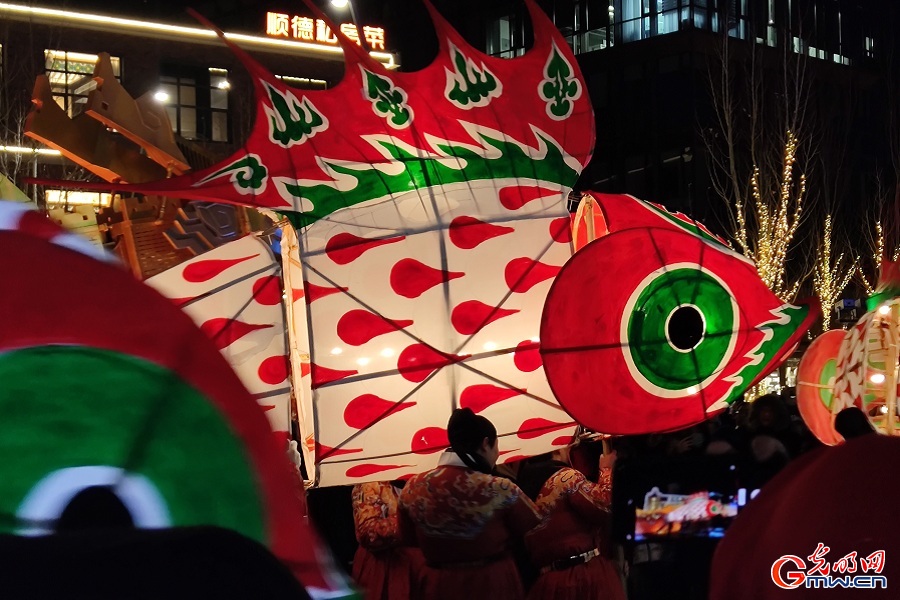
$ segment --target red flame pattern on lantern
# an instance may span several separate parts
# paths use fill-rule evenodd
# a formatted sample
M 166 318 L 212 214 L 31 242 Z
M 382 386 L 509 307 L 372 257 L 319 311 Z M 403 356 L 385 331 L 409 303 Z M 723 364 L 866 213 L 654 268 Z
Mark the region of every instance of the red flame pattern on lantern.
M 344 411 L 344 420 L 347 425 L 356 429 L 364 429 L 376 422 L 387 418 L 416 405 L 416 402 L 407 402 L 399 403 L 384 399 L 374 394 L 365 394 L 355 398 L 348 403 Z
M 448 229 L 448 235 L 451 242 L 460 249 L 473 249 L 488 240 L 511 233 L 515 231 L 512 227 L 490 224 L 469 216 L 459 216 L 452 221 Z
M 417 454 L 428 454 L 440 452 L 450 446 L 446 430 L 439 427 L 426 427 L 416 432 L 413 436 L 410 445 L 411 451 Z
M 522 186 L 520 187 L 510 187 L 504 188 L 499 191 L 499 200 L 503 207 L 509 210 L 518 210 L 532 201 L 549 196 L 554 197 L 559 197 L 559 191 L 550 190 L 537 186 Z
M 505 270 L 505 280 L 510 290 L 515 293 L 524 293 L 528 291 L 537 284 L 555 277 L 559 271 L 561 267 L 547 265 L 529 258 L 522 257 L 513 260 L 508 263 Z
M 311 364 L 312 389 L 349 377 L 358 373 L 356 370 L 338 370 L 325 367 L 315 364 Z
M 395 293 L 406 298 L 417 298 L 433 287 L 457 278 L 463 277 L 463 273 L 454 272 L 432 268 L 412 258 L 404 258 L 396 263 L 390 272 L 390 285 Z
M 413 465 L 403 464 L 398 465 L 390 464 L 365 463 L 365 464 L 356 465 L 347 469 L 346 476 L 352 478 L 359 478 L 366 477 L 373 474 L 395 469 L 408 467 Z
M 440 352 L 426 344 L 418 343 L 406 347 L 400 354 L 398 358 L 397 367 L 401 375 L 408 381 L 419 383 L 428 378 L 431 373 L 444 367 L 465 359 L 468 356 L 451 355 Z
M 542 366 L 542 359 L 539 350 L 539 344 L 530 340 L 525 340 L 517 345 L 514 355 L 514 364 L 520 371 L 527 372 L 533 372 Z
M 258 330 L 271 328 L 272 324 L 251 324 L 229 318 L 213 318 L 203 323 L 200 327 L 204 334 L 212 340 L 216 347 L 220 350 L 231 345 L 238 340 L 251 333 Z
M 315 441 L 315 451 L 316 463 L 326 458 L 327 458 L 350 454 L 361 452 L 362 448 L 334 448 Z
M 517 436 L 522 439 L 531 439 L 542 436 L 550 432 L 571 427 L 573 422 L 560 423 L 541 418 L 532 418 L 524 421 L 519 428 Z
M 274 306 L 279 305 L 282 301 L 282 294 L 281 281 L 279 277 L 275 275 L 260 277 L 253 284 L 253 298 L 257 303 L 267 306 Z
M 287 379 L 289 372 L 289 356 L 277 355 L 266 358 L 262 361 L 258 368 L 258 375 L 261 381 L 270 385 L 275 385 L 283 382 Z
M 376 247 L 399 242 L 406 238 L 402 236 L 390 238 L 378 239 L 367 239 L 348 233 L 341 233 L 330 238 L 326 245 L 325 250 L 328 257 L 334 262 L 339 265 L 346 265 L 356 260 L 366 252 Z
M 321 298 L 340 293 L 347 292 L 349 288 L 343 287 L 336 288 L 334 287 L 327 287 L 314 284 L 307 282 L 306 285 L 306 297 L 307 305 Z
M 351 310 L 343 315 L 337 324 L 337 333 L 341 340 L 348 344 L 355 346 L 363 345 L 378 336 L 404 329 L 413 324 L 413 320 L 391 320 L 364 310 Z
M 550 222 L 549 228 L 550 236 L 554 241 L 567 244 L 572 242 L 572 226 L 570 217 L 561 217 Z
M 471 300 L 459 304 L 451 311 L 451 322 L 455 330 L 461 334 L 470 335 L 478 332 L 490 323 L 502 318 L 519 312 L 518 310 L 493 307 L 476 300 Z
M 521 390 L 489 384 L 480 384 L 466 387 L 460 395 L 460 408 L 471 408 L 475 413 L 479 413 L 489 407 L 493 405 L 513 397 L 523 394 L 526 390 Z
M 187 281 L 191 283 L 199 283 L 208 281 L 218 276 L 231 267 L 240 263 L 258 256 L 259 254 L 240 258 L 232 259 L 217 259 L 203 260 L 191 263 L 186 266 L 182 272 L 182 277 Z

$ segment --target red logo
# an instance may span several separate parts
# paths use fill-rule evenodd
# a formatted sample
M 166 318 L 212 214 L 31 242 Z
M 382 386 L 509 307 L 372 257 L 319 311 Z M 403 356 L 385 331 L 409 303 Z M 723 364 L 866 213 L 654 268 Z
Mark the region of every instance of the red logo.
M 793 589 L 801 586 L 807 577 L 804 571 L 806 568 L 805 562 L 800 558 L 794 555 L 784 555 L 773 563 L 771 571 L 771 576 L 774 583 L 779 587 L 783 589 Z M 785 566 L 790 564 L 796 570 L 784 570 Z
M 829 547 L 820 542 L 812 553 L 805 560 L 795 555 L 784 555 L 774 561 L 770 573 L 773 583 L 781 589 L 812 588 L 822 588 L 887 589 L 887 577 L 881 574 L 884 568 L 886 554 L 884 550 L 878 550 L 865 557 L 859 557 L 856 551 L 849 552 L 835 562 L 829 562 L 825 556 L 831 551 Z

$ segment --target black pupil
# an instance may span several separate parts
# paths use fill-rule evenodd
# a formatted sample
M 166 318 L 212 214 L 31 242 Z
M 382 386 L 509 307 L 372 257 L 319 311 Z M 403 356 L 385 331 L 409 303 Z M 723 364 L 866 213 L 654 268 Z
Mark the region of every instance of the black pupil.
M 683 306 L 676 309 L 672 314 L 667 327 L 667 334 L 670 341 L 674 346 L 680 350 L 690 350 L 696 347 L 701 340 L 704 332 L 703 322 L 702 317 L 698 309 L 692 306 Z
M 131 514 L 115 493 L 110 488 L 103 486 L 93 486 L 81 490 L 68 504 L 57 522 L 56 531 L 77 531 L 101 529 L 122 529 L 133 528 L 134 524 Z

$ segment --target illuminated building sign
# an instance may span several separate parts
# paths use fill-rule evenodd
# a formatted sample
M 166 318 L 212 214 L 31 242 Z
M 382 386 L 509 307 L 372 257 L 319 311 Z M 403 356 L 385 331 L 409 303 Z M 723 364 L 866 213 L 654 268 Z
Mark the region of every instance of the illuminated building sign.
M 324 20 L 273 12 L 266 12 L 266 34 L 275 37 L 291 39 L 300 41 L 334 45 L 338 44 L 337 37 Z M 361 44 L 359 37 L 360 33 L 371 50 L 385 50 L 384 29 L 379 27 L 363 26 L 358 29 L 351 23 L 344 23 L 339 26 L 341 32 L 356 43 Z

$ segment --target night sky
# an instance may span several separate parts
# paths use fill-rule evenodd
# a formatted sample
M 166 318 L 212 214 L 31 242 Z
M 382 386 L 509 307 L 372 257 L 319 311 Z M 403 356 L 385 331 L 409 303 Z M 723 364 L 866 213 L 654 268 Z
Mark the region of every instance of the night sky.
M 192 0 L 180 2 L 171 0 L 134 0 L 118 5 L 105 0 L 43 0 L 40 5 L 115 15 L 134 16 L 165 22 L 196 25 L 196 21 L 185 12 L 185 8 L 192 7 L 224 30 L 261 35 L 265 33 L 265 15 L 268 10 L 290 14 L 310 14 L 301 0 Z M 385 27 L 388 50 L 400 53 L 403 70 L 414 70 L 426 66 L 437 51 L 437 42 L 426 10 L 421 0 L 353 0 L 361 24 Z M 479 46 L 482 41 L 481 22 L 477 17 L 484 8 L 485 1 L 465 0 L 432 0 L 437 9 L 472 43 Z M 316 0 L 326 13 L 339 20 L 350 21 L 346 12 L 332 7 L 328 0 Z

